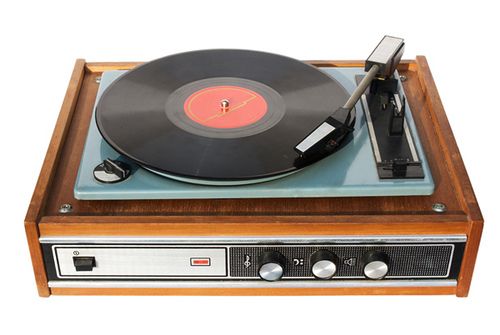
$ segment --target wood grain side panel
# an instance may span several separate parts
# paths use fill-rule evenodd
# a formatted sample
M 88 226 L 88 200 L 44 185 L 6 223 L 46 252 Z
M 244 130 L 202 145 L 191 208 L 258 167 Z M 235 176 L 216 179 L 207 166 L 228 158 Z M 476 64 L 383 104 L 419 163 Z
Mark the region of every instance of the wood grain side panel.
M 446 235 L 467 234 L 468 224 L 464 222 L 454 222 L 423 224 L 399 223 L 352 223 L 347 222 L 341 223 L 317 223 L 299 222 L 293 223 L 223 222 L 213 223 L 179 222 L 175 223 L 133 222 L 129 217 L 129 222 L 123 222 L 119 219 L 114 222 L 62 223 L 44 222 L 39 225 L 42 237 L 57 236 L 290 236 L 294 235 L 307 236 L 338 235 L 410 235 L 423 234 L 434 235 L 439 234 Z
M 73 191 L 86 137 L 88 132 L 88 128 L 91 121 L 95 98 L 99 85 L 96 81 L 97 74 L 87 72 L 81 84 L 79 98 L 75 107 L 75 111 L 69 131 L 66 136 L 64 141 L 64 145 L 61 151 L 61 156 L 60 163 L 55 168 L 55 174 L 54 181 L 50 186 L 47 203 L 44 211 L 44 215 L 59 215 L 59 209 L 62 204 L 71 204 L 75 213 L 79 208 L 79 202 L 74 197 Z M 97 205 L 99 201 L 93 203 Z
M 460 274 L 458 279 L 457 292 L 457 296 L 462 297 L 468 296 L 472 280 L 473 272 L 479 248 L 483 228 L 483 224 L 482 220 L 477 222 L 473 222 L 471 226 L 470 232 L 468 235 L 468 241 L 464 252 L 464 256 L 461 267 Z
M 26 222 L 36 222 L 41 215 L 41 212 L 47 198 L 47 191 L 55 173 L 57 164 L 72 118 L 78 98 L 79 92 L 85 73 L 85 61 L 82 59 L 77 59 L 70 81 L 56 124 L 42 167 L 25 219 Z
M 455 287 L 414 287 L 408 288 L 404 288 L 316 288 L 290 289 L 286 288 L 280 289 L 273 288 L 253 289 L 246 289 L 242 288 L 234 289 L 174 289 L 152 288 L 52 288 L 52 294 L 59 295 L 163 295 L 190 296 L 190 295 L 201 296 L 251 296 L 264 295 L 281 296 L 322 295 L 320 296 L 329 295 L 451 295 L 455 294 Z
M 129 70 L 140 65 L 144 64 L 144 62 L 89 62 L 91 63 L 86 63 L 86 68 L 89 72 L 96 73 L 101 73 L 105 71 L 116 70 Z
M 39 296 L 43 297 L 47 297 L 51 294 L 48 285 L 47 277 L 43 260 L 43 256 L 41 248 L 39 241 L 39 236 L 37 227 L 35 223 L 25 222 L 25 229 L 31 257 L 37 288 Z
M 463 214 L 445 214 L 437 213 L 426 215 L 400 215 L 396 214 L 376 215 L 361 215 L 354 212 L 342 215 L 271 215 L 172 215 L 135 215 L 131 216 L 117 215 L 65 215 L 45 216 L 41 219 L 41 223 L 73 224 L 88 223 L 166 223 L 198 223 L 209 224 L 232 223 L 259 224 L 288 223 L 306 223 L 310 224 L 319 223 L 337 224 L 344 223 L 356 224 L 360 223 L 373 224 L 377 223 L 390 224 L 434 224 L 463 222 L 467 222 L 467 216 Z
M 483 221 L 483 219 L 470 181 L 452 130 L 449 124 L 443 105 L 426 59 L 424 56 L 417 56 L 416 61 L 418 68 L 418 78 L 420 81 L 422 89 L 425 95 L 426 103 L 432 110 L 433 120 L 439 130 L 436 134 L 444 153 L 443 157 L 445 162 L 448 166 L 448 170 L 452 177 L 453 182 L 458 186 L 456 188 L 459 193 L 458 197 L 463 203 L 464 208 L 472 221 Z
M 37 286 L 39 295 L 45 297 L 49 295 L 50 293 L 47 283 L 42 253 L 38 240 L 39 234 L 37 222 L 43 214 L 43 210 L 48 198 L 48 190 L 54 177 L 57 164 L 60 157 L 65 138 L 69 129 L 81 86 L 85 73 L 85 61 L 82 59 L 77 59 L 69 84 L 45 158 L 25 219 L 24 223 Z

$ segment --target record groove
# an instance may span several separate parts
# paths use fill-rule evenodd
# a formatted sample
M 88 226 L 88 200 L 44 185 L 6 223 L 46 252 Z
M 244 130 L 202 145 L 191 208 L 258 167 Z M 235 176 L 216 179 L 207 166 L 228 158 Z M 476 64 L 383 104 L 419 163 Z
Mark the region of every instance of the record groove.
M 96 107 L 96 121 L 103 138 L 117 151 L 149 169 L 163 174 L 185 178 L 194 181 L 201 180 L 205 183 L 236 182 L 241 183 L 284 175 L 300 169 L 294 164 L 297 156 L 293 148 L 300 140 L 347 100 L 348 95 L 345 89 L 334 79 L 312 66 L 290 58 L 262 52 L 239 50 L 204 50 L 168 56 L 145 64 L 130 71 L 118 79 L 105 91 Z

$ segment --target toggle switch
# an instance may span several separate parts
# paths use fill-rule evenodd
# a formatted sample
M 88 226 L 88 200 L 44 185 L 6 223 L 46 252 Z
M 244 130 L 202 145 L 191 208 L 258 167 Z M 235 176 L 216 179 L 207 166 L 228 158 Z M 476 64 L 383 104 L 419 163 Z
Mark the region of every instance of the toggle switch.
M 96 264 L 95 257 L 91 256 L 76 256 L 78 257 L 73 257 L 73 261 L 76 271 L 92 271 L 95 266 L 96 268 Z

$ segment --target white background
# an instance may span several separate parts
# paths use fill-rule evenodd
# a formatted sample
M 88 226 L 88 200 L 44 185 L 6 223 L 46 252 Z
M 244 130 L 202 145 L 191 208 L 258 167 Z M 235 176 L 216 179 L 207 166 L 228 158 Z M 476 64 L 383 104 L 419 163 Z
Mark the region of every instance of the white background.
M 141 1 L 22 1 L 3 1 L 0 5 L 0 170 L 0 249 L 0 306 L 0 333 L 19 334 L 31 331 L 44 334 L 85 334 L 90 333 L 136 334 L 161 333 L 175 334 L 240 333 L 368 333 L 420 334 L 433 333 L 498 333 L 499 272 L 498 268 L 499 238 L 498 190 L 499 186 L 498 137 L 498 84 L 499 52 L 498 48 L 499 12 L 492 1 L 348 1 L 215 1 Z M 384 34 L 404 37 L 407 43 L 405 59 L 422 53 L 427 57 L 486 221 L 470 296 L 464 300 L 452 296 L 380 297 L 62 297 L 38 298 L 23 228 L 23 220 L 50 138 L 76 57 L 90 61 L 146 61 L 177 52 L 208 48 L 239 48 L 263 50 L 302 59 L 364 59 Z

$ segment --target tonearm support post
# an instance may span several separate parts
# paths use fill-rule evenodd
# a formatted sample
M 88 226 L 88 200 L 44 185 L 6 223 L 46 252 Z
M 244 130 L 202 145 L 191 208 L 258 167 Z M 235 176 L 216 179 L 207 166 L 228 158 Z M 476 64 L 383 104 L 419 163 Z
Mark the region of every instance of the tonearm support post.
M 346 136 L 353 131 L 353 127 L 355 123 L 355 105 L 375 78 L 382 80 L 390 79 L 399 63 L 404 50 L 404 43 L 403 39 L 389 36 L 384 37 L 370 55 L 365 63 L 365 68 L 366 74 L 345 104 L 339 108 L 295 146 L 295 150 L 301 158 L 307 158 L 320 159 L 335 151 Z

